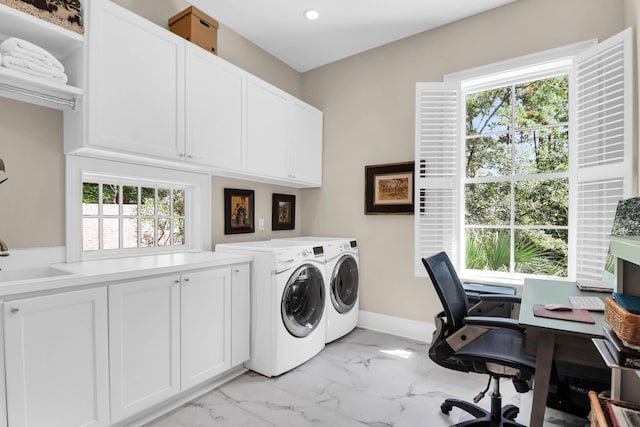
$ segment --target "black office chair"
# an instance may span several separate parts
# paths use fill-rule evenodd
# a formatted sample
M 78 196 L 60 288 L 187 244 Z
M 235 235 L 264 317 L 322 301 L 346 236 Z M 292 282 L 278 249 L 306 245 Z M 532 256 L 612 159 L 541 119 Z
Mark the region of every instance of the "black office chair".
M 499 386 L 499 378 L 511 378 L 517 391 L 521 393 L 529 391 L 535 368 L 535 357 L 524 353 L 524 333 L 515 319 L 491 317 L 468 316 L 468 301 L 462 284 L 449 258 L 444 251 L 422 260 L 445 310 L 435 315 L 436 328 L 429 350 L 429 356 L 437 364 L 456 371 L 483 373 L 491 375 L 486 389 L 473 399 L 476 403 L 484 396 L 493 380 L 493 389 L 491 393 L 491 412 L 474 404 L 456 399 L 446 399 L 441 406 L 442 413 L 449 414 L 453 407 L 458 407 L 477 418 L 454 425 L 456 427 L 479 426 L 502 427 L 525 427 L 514 421 L 519 411 L 515 405 L 508 405 L 502 408 Z M 481 298 L 519 303 L 519 297 L 507 295 L 488 295 Z

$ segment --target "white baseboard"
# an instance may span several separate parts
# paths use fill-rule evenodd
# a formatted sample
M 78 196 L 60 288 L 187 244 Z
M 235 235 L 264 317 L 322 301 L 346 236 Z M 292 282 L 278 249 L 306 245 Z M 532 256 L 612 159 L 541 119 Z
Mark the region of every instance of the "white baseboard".
M 362 328 L 390 334 L 412 339 L 423 342 L 430 342 L 432 335 L 435 330 L 435 325 L 431 323 L 402 318 L 361 310 L 359 313 L 359 319 L 358 326 Z

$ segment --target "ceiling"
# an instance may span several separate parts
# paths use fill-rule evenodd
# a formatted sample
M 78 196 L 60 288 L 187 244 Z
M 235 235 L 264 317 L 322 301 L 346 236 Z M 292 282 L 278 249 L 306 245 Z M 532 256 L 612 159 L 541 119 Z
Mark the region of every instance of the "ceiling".
M 188 0 L 196 7 L 300 72 L 304 72 L 334 61 L 479 13 L 510 3 L 516 0 Z M 302 16 L 307 9 L 316 9 L 320 14 L 319 19 L 311 22 Z

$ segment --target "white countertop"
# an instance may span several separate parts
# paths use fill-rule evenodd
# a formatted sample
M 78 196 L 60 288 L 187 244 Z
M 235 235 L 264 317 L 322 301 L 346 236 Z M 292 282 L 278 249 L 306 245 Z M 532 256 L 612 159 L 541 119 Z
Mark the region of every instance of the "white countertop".
M 87 261 L 71 263 L 61 263 L 53 264 L 49 266 L 69 274 L 15 280 L 15 277 L 4 281 L 0 271 L 0 297 L 8 297 L 31 292 L 39 292 L 65 288 L 69 288 L 127 280 L 133 280 L 139 278 L 156 275 L 177 274 L 187 271 L 245 263 L 251 261 L 250 256 L 228 254 L 212 252 L 184 252 L 186 253 L 163 254 Z

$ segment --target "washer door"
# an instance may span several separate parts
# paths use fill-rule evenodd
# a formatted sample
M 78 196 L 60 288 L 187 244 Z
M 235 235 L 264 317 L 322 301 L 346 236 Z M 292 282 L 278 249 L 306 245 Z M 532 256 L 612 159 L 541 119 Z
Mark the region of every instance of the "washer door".
M 301 338 L 305 337 L 315 330 L 323 316 L 325 298 L 324 281 L 321 271 L 316 267 L 310 264 L 304 264 L 296 269 L 289 279 L 283 292 L 281 304 L 281 315 L 284 324 L 289 333 L 295 337 Z
M 358 283 L 359 279 L 357 262 L 351 255 L 344 255 L 337 263 L 332 275 L 331 282 L 331 300 L 336 311 L 342 314 L 347 312 L 355 305 L 358 294 Z

